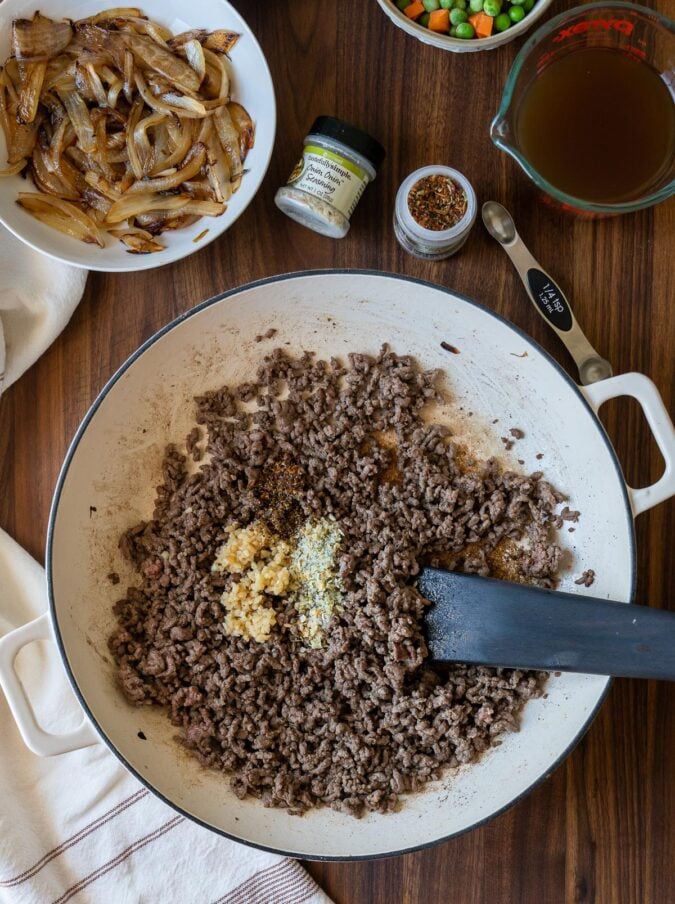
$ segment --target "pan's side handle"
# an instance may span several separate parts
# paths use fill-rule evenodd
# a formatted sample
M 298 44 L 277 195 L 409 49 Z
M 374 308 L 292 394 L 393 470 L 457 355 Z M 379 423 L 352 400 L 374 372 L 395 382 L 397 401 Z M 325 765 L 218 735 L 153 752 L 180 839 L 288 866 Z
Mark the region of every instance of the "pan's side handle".
M 66 734 L 58 735 L 44 731 L 38 723 L 24 688 L 14 667 L 15 659 L 22 648 L 33 641 L 53 639 L 48 612 L 0 638 L 0 684 L 5 694 L 9 706 L 23 740 L 27 747 L 38 756 L 51 756 L 82 748 L 97 743 L 99 739 L 91 725 L 85 718 L 78 728 Z
M 605 401 L 622 396 L 629 396 L 635 399 L 641 407 L 665 462 L 665 469 L 660 479 L 650 486 L 638 489 L 627 487 L 634 517 L 675 495 L 675 428 L 656 386 L 648 377 L 639 373 L 627 373 L 579 387 L 582 393 L 596 412 Z

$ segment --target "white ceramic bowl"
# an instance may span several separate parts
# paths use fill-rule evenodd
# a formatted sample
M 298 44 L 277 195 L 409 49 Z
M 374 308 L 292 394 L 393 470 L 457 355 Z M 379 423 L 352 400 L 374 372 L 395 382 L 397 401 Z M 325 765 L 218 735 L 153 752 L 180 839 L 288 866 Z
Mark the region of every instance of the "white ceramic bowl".
M 121 594 L 105 577 L 118 570 L 123 588 L 137 579 L 118 549 L 119 535 L 151 513 L 165 444 L 186 436 L 194 419 L 193 395 L 248 378 L 276 344 L 296 354 L 310 349 L 325 357 L 357 350 L 376 353 L 386 339 L 397 353 L 414 354 L 426 367 L 446 370 L 454 407 L 438 412 L 481 458 L 506 455 L 499 437 L 512 424 L 526 433 L 508 460 L 522 457 L 530 471 L 540 467 L 582 514 L 574 533 L 563 531 L 559 539 L 566 551 L 561 590 L 629 602 L 634 595 L 635 563 L 633 517 L 675 493 L 675 432 L 653 383 L 639 374 L 621 375 L 580 389 L 531 339 L 489 310 L 447 290 L 401 276 L 354 271 L 323 271 L 272 278 L 237 289 L 196 307 L 147 341 L 114 375 L 89 411 L 73 442 L 58 481 L 50 521 L 46 559 L 50 612 L 0 639 L 0 683 L 27 744 L 38 754 L 56 754 L 103 739 L 127 767 L 156 794 L 187 816 L 217 832 L 265 848 L 308 858 L 361 859 L 418 849 L 477 826 L 517 800 L 557 766 L 586 730 L 609 685 L 608 677 L 567 673 L 549 679 L 546 696 L 527 702 L 519 731 L 508 735 L 476 764 L 450 771 L 419 794 L 409 795 L 399 812 L 386 815 L 372 813 L 359 820 L 324 807 L 299 818 L 251 799 L 237 800 L 223 774 L 205 769 L 173 740 L 176 730 L 159 707 L 130 707 L 119 690 L 106 640 L 116 624 L 112 606 Z M 31 640 L 51 637 L 54 631 L 71 681 L 90 720 L 68 737 L 45 733 L 36 724 L 11 666 L 20 648 Z M 614 453 L 594 410 L 606 400 L 623 393 L 638 397 L 667 463 L 666 473 L 652 488 L 627 489 Z M 574 585 L 574 577 L 592 566 L 597 578 L 591 589 Z M 254 340 L 272 326 L 278 333 L 269 343 Z M 461 352 L 451 356 L 440 346 L 443 340 L 452 342 Z
M 274 143 L 276 126 L 276 106 L 272 80 L 264 54 L 246 22 L 226 0 L 142 0 L 138 4 L 145 14 L 176 33 L 193 27 L 224 28 L 240 33 L 241 37 L 232 52 L 231 71 L 233 98 L 244 105 L 256 124 L 256 142 L 246 159 L 247 172 L 238 191 L 232 198 L 225 213 L 217 218 L 202 218 L 192 226 L 163 234 L 160 241 L 167 246 L 165 251 L 144 255 L 130 254 L 118 239 L 106 235 L 106 247 L 102 249 L 62 234 L 37 220 L 15 203 L 19 191 L 36 191 L 31 180 L 17 176 L 0 179 L 0 221 L 17 237 L 35 249 L 59 260 L 91 270 L 125 272 L 156 268 L 188 256 L 227 231 L 252 201 L 267 171 Z M 82 18 L 116 5 L 112 0 L 49 0 L 48 4 L 36 0 L 4 0 L 0 4 L 0 63 L 10 54 L 12 20 L 18 17 L 30 17 L 37 9 L 53 18 Z M 0 170 L 6 166 L 6 142 L 0 128 Z M 209 231 L 198 241 L 194 241 L 205 229 Z
M 404 31 L 426 44 L 453 52 L 475 52 L 493 49 L 507 43 L 526 32 L 544 13 L 554 0 L 538 0 L 533 8 L 521 22 L 515 24 L 505 32 L 497 33 L 487 38 L 470 40 L 463 40 L 431 31 L 406 17 L 402 11 L 398 9 L 392 0 L 377 0 L 380 6 L 393 23 Z

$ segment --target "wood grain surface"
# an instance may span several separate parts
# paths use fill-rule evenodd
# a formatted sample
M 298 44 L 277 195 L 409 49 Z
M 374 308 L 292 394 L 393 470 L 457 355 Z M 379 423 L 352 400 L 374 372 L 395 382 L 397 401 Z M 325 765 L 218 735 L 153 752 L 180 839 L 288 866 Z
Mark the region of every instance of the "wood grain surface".
M 470 176 L 481 201 L 494 197 L 508 206 L 533 253 L 562 285 L 592 343 L 612 362 L 616 373 L 640 370 L 655 379 L 671 412 L 674 392 L 675 205 L 671 202 L 637 214 L 594 222 L 570 219 L 542 204 L 516 164 L 492 146 L 487 132 L 508 71 L 522 39 L 493 52 L 455 55 L 428 48 L 394 28 L 372 0 L 271 0 L 249 3 L 239 0 L 235 4 L 251 24 L 269 60 L 278 95 L 278 135 L 272 163 L 259 195 L 230 232 L 183 262 L 154 271 L 125 275 L 90 274 L 84 298 L 67 329 L 49 351 L 0 401 L 0 524 L 36 557 L 42 559 L 50 499 L 61 462 L 78 423 L 109 376 L 142 341 L 175 316 L 217 292 L 258 277 L 304 268 L 367 267 L 406 273 L 443 284 L 478 299 L 526 330 L 573 374 L 570 362 L 558 341 L 532 309 L 508 260 L 478 222 L 463 252 L 436 265 L 417 261 L 398 249 L 390 222 L 398 183 L 410 170 L 432 161 L 452 164 Z M 311 872 L 338 904 L 411 903 L 443 904 L 668 904 L 675 901 L 675 684 L 618 680 L 591 729 L 569 759 L 530 796 L 480 830 L 418 854 L 376 862 L 308 865 Z M 325 240 L 281 216 L 272 199 L 299 156 L 302 138 L 315 115 L 334 114 L 363 126 L 384 143 L 388 155 L 377 182 L 367 190 L 344 241 Z M 656 607 L 673 607 L 673 502 L 638 518 L 638 599 Z M 630 482 L 643 486 L 657 478 L 663 465 L 637 406 L 614 401 L 602 413 Z M 573 3 L 555 2 L 555 12 Z

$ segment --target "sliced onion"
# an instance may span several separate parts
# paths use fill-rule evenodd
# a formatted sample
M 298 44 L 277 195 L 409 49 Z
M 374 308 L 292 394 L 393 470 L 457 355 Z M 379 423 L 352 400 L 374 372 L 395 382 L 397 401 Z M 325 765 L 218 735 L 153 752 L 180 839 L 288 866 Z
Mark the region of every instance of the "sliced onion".
M 198 40 L 194 39 L 186 42 L 183 47 L 186 57 L 188 63 L 198 76 L 201 84 L 204 78 L 206 71 L 206 62 L 204 52 L 202 46 Z
M 188 194 L 184 193 L 176 195 L 148 194 L 131 194 L 127 193 L 123 198 L 114 203 L 106 219 L 106 224 L 113 224 L 137 217 L 144 213 L 155 211 L 180 212 L 181 215 L 192 214 L 199 216 L 219 216 L 225 211 L 225 205 L 216 202 L 195 200 Z
M 205 59 L 212 71 L 217 73 L 217 86 L 213 85 L 215 96 L 223 100 L 229 101 L 230 97 L 230 81 L 229 72 L 225 62 L 222 57 L 207 49 L 204 50 Z
M 173 145 L 173 149 L 171 153 L 162 159 L 158 158 L 157 163 L 150 173 L 151 176 L 156 176 L 165 170 L 178 165 L 184 160 L 192 145 L 194 133 L 193 120 L 187 120 L 182 124 L 170 119 L 167 123 L 167 132 L 170 140 Z
M 87 184 L 96 190 L 100 194 L 114 202 L 120 198 L 122 194 L 120 190 L 115 184 L 110 182 L 99 174 L 90 171 L 85 174 L 84 178 Z
M 108 98 L 101 80 L 96 70 L 95 66 L 90 63 L 84 63 L 83 67 L 87 74 L 90 86 L 95 99 L 99 106 L 104 107 L 108 104 Z
M 133 138 L 137 156 L 141 166 L 142 172 L 141 178 L 147 176 L 150 172 L 154 163 L 154 152 L 149 140 L 148 133 L 149 130 L 165 122 L 168 118 L 166 114 L 159 113 L 155 112 L 144 118 L 135 126 Z
M 23 158 L 7 168 L 0 171 L 0 177 L 7 177 L 15 175 L 21 172 L 26 166 L 28 162 L 27 158 Z
M 168 191 L 179 187 L 182 183 L 195 177 L 200 171 L 206 160 L 206 148 L 204 144 L 196 143 L 191 149 L 184 161 L 182 167 L 173 173 L 151 179 L 139 180 L 130 187 L 126 194 L 143 194 Z
M 180 115 L 196 118 L 202 118 L 206 116 L 207 112 L 205 106 L 199 101 L 193 98 L 172 92 L 168 92 L 161 95 L 161 99 L 175 110 L 179 111 Z
M 181 216 L 192 215 L 199 217 L 205 216 L 216 217 L 220 216 L 226 211 L 226 204 L 209 200 L 197 200 L 191 198 L 189 202 L 180 208 Z
M 74 130 L 69 119 L 64 113 L 63 117 L 57 126 L 52 136 L 48 152 L 45 156 L 45 165 L 50 172 L 56 172 L 59 166 L 59 162 L 66 148 L 72 141 L 75 136 Z
M 124 55 L 124 75 L 123 90 L 128 103 L 133 103 L 134 72 L 134 58 L 132 52 L 127 49 Z
M 213 115 L 214 126 L 230 168 L 230 175 L 233 191 L 238 187 L 243 173 L 243 167 L 239 142 L 239 134 L 234 124 L 232 117 L 228 108 L 224 107 L 215 111 Z
M 110 23 L 122 31 L 129 31 L 146 35 L 159 45 L 168 48 L 167 42 L 172 36 L 171 31 L 155 22 L 144 17 L 124 16 L 118 16 L 110 20 Z
M 239 134 L 240 144 L 240 154 L 243 161 L 250 149 L 254 146 L 255 138 L 255 129 L 254 124 L 250 116 L 243 106 L 235 102 L 230 102 L 228 107 L 233 123 Z
M 82 199 L 89 209 L 95 215 L 97 220 L 102 223 L 107 215 L 111 207 L 113 202 L 92 189 L 86 189 L 82 194 Z
M 136 98 L 132 106 L 127 123 L 126 133 L 127 135 L 127 149 L 129 157 L 129 161 L 133 174 L 136 179 L 142 179 L 145 174 L 141 153 L 138 147 L 135 135 L 137 126 L 142 115 L 143 109 L 143 102 L 142 98 Z
M 192 68 L 184 61 L 167 49 L 159 45 L 148 36 L 126 33 L 119 33 L 126 45 L 133 53 L 138 64 L 155 70 L 168 79 L 178 90 L 188 93 L 193 93 L 199 90 L 200 80 Z
M 127 246 L 130 253 L 136 253 L 141 254 L 154 253 L 164 250 L 166 247 L 155 241 L 151 233 L 133 226 L 129 226 L 124 229 L 113 229 L 109 230 L 110 234 L 119 239 Z
M 188 192 L 195 200 L 209 200 L 216 201 L 223 200 L 217 198 L 209 183 L 202 180 L 189 180 L 182 183 L 181 187 L 183 191 Z
M 35 119 L 30 123 L 17 123 L 13 130 L 11 140 L 8 147 L 7 159 L 9 164 L 13 164 L 23 158 L 31 156 L 32 152 L 36 145 L 38 130 L 43 117 L 39 112 Z
M 61 53 L 69 44 L 73 35 L 73 30 L 70 22 L 52 20 L 36 12 L 31 20 L 25 19 L 15 19 L 12 24 L 12 50 L 18 60 L 44 61 Z
M 8 149 L 12 139 L 16 118 L 12 117 L 9 108 L 8 100 L 6 92 L 5 78 L 5 74 L 4 70 L 0 70 L 0 125 L 2 128 L 5 139 L 6 145 Z
M 22 75 L 22 81 L 17 110 L 17 116 L 20 121 L 26 123 L 32 122 L 37 114 L 38 106 L 47 68 L 47 62 L 37 62 L 25 63 L 20 66 L 20 71 Z
M 47 164 L 47 156 L 38 144 L 33 152 L 31 160 L 31 165 L 33 180 L 41 192 L 68 200 L 78 201 L 80 196 L 78 190 L 65 181 L 57 171 L 51 170 Z
M 63 79 L 57 83 L 55 87 L 58 94 L 65 107 L 77 135 L 79 144 L 85 153 L 92 153 L 96 146 L 93 127 L 89 111 L 84 101 L 77 91 L 74 79 Z
M 115 109 L 117 105 L 117 101 L 120 93 L 123 89 L 124 85 L 123 79 L 119 78 L 110 85 L 107 97 L 107 104 L 110 108 Z
M 126 193 L 120 200 L 114 203 L 108 214 L 106 221 L 108 225 L 123 222 L 146 212 L 160 210 L 167 210 L 174 211 L 183 208 L 191 199 L 189 195 L 178 195 L 130 194 Z
M 79 26 L 84 24 L 97 25 L 110 22 L 116 18 L 127 17 L 141 18 L 143 14 L 140 8 L 130 7 L 118 7 L 105 10 L 93 16 L 78 20 L 75 24 Z
M 104 243 L 97 225 L 92 219 L 79 208 L 68 201 L 38 193 L 28 193 L 20 192 L 16 202 L 24 209 L 38 219 L 53 226 L 60 231 L 80 239 L 85 242 L 96 244 L 104 248 Z
M 113 66 L 121 72 L 124 72 L 124 53 L 126 48 L 121 33 L 112 32 L 98 26 L 85 22 L 76 26 L 76 34 L 78 41 L 92 51 L 105 54 L 109 57 Z
M 226 30 L 218 30 L 210 32 L 205 29 L 193 29 L 177 35 L 170 40 L 169 44 L 173 49 L 177 49 L 183 46 L 190 41 L 195 40 L 210 50 L 217 53 L 226 54 L 230 52 L 240 38 L 240 34 Z
M 193 118 L 185 110 L 181 110 L 164 101 L 160 98 L 156 96 L 150 91 L 146 82 L 140 71 L 136 70 L 134 76 L 139 93 L 146 105 L 157 112 L 173 116 L 182 116 L 186 118 Z
M 212 120 L 209 119 L 202 130 L 202 135 L 208 150 L 207 178 L 216 202 L 228 202 L 232 194 L 231 171 L 230 165 L 223 149 L 215 133 Z
M 204 41 L 204 47 L 216 53 L 225 54 L 229 54 L 242 36 L 238 33 L 227 30 L 218 30 L 208 33 Z

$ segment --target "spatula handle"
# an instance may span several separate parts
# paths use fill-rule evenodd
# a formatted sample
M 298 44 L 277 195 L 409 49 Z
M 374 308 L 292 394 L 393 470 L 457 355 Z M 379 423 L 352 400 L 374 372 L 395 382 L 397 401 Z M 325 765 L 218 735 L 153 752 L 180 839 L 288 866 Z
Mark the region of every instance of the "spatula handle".
M 565 671 L 629 677 L 675 680 L 675 613 L 585 596 L 544 590 L 490 579 L 481 578 L 465 582 L 467 599 L 462 603 L 462 591 L 455 588 L 451 599 L 433 607 L 426 616 L 431 657 L 438 660 L 467 662 L 492 666 Z M 442 593 L 442 580 L 435 582 L 434 594 Z

